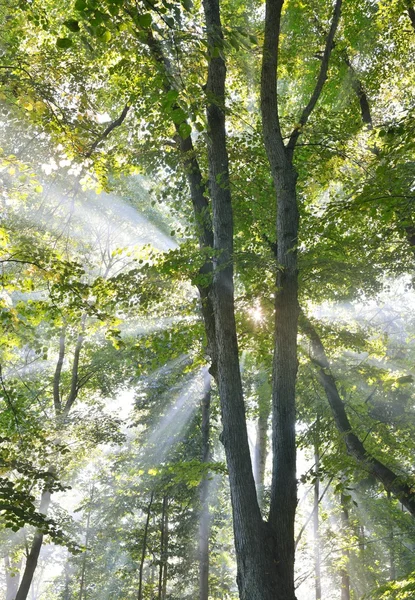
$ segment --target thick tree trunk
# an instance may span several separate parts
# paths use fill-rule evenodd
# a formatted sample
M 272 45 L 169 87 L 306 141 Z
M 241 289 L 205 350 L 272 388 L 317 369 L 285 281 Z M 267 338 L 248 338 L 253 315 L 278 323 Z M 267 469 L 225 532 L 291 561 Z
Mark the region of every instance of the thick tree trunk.
M 16 600 L 26 600 L 32 583 L 43 541 L 43 532 L 37 531 L 34 536 L 30 550 L 27 557 L 24 571 L 18 591 L 16 595 Z M 42 494 L 39 512 L 40 512 L 46 515 L 50 505 L 51 497 L 50 491 L 45 490 Z
M 209 592 L 209 547 L 210 525 L 210 518 L 208 497 L 209 495 L 209 478 L 206 476 L 201 483 L 200 488 L 200 498 L 201 508 L 199 524 L 199 600 L 208 600 Z M 206 463 L 210 461 L 210 405 L 211 397 L 210 376 L 205 383 L 205 392 L 202 401 L 202 420 L 201 424 L 202 442 L 202 450 L 201 455 L 202 462 Z
M 310 321 L 301 313 L 301 328 L 311 341 L 312 360 L 318 368 L 318 378 L 324 390 L 333 414 L 335 423 L 345 442 L 348 453 L 369 473 L 384 485 L 385 489 L 393 494 L 414 517 L 415 515 L 415 493 L 412 487 L 402 481 L 402 476 L 398 477 L 392 470 L 367 452 L 362 442 L 353 432 L 352 427 L 347 415 L 344 404 L 340 396 L 320 337 Z
M 223 431 L 221 437 L 225 450 L 228 468 L 233 514 L 234 535 L 238 574 L 237 579 L 241 600 L 290 600 L 278 589 L 276 574 L 279 570 L 275 550 L 275 542 L 272 530 L 262 519 L 257 500 L 249 447 L 239 362 L 234 306 L 233 265 L 233 219 L 229 179 L 224 109 L 226 68 L 223 59 L 213 48 L 221 48 L 223 41 L 218 0 L 204 0 L 204 7 L 210 56 L 206 91 L 209 101 L 207 112 L 209 131 L 208 153 L 210 188 L 212 203 L 215 258 L 212 291 L 217 353 L 217 380 L 221 404 Z

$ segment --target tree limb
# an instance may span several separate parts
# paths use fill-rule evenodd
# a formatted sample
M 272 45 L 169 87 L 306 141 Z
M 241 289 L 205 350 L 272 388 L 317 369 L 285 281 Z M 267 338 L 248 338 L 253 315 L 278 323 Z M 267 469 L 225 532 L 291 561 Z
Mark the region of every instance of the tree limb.
M 121 126 L 125 119 L 131 107 L 129 104 L 126 104 L 122 112 L 118 118 L 111 122 L 100 136 L 92 145 L 90 149 L 86 154 L 86 158 L 89 158 L 101 142 L 107 138 L 114 129 Z
M 329 32 L 327 36 L 324 52 L 321 62 L 319 75 L 314 90 L 308 103 L 304 109 L 299 120 L 299 125 L 292 132 L 287 147 L 290 156 L 292 156 L 299 136 L 300 136 L 302 127 L 306 124 L 321 94 L 324 84 L 327 79 L 330 58 L 334 43 L 334 39 L 340 18 L 341 12 L 342 0 L 336 0 L 336 2 Z
M 343 437 L 348 453 L 369 473 L 374 477 L 404 505 L 415 518 L 415 492 L 411 486 L 406 483 L 395 473 L 366 450 L 362 442 L 354 432 L 346 412 L 344 404 L 339 393 L 321 340 L 316 330 L 303 311 L 300 316 L 300 326 L 311 342 L 311 359 L 318 369 L 318 378 L 326 394 L 337 428 Z

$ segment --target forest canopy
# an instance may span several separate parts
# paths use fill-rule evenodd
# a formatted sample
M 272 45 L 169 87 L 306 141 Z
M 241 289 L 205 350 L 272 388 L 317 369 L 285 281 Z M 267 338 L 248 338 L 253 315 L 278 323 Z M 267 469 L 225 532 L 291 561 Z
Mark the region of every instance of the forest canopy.
M 4 600 L 217 600 L 406 599 L 415 595 L 414 363 L 415 135 L 415 8 L 411 0 L 16 0 L 0 4 L 0 483 L 1 593 Z

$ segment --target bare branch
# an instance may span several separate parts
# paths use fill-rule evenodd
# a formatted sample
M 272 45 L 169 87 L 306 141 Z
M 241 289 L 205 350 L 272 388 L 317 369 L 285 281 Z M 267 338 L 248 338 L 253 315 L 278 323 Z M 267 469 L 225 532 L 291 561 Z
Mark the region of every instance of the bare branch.
M 314 506 L 312 511 L 311 512 L 300 530 L 300 531 L 295 541 L 295 547 L 296 549 L 306 528 L 308 524 L 313 516 L 315 512 L 317 507 L 315 506 Z M 318 501 L 318 504 L 320 504 L 328 489 L 334 477 L 335 476 L 332 476 L 326 486 Z
M 86 154 L 86 157 L 89 158 L 101 142 L 107 138 L 114 129 L 121 126 L 125 119 L 127 115 L 130 108 L 130 104 L 126 104 L 122 112 L 119 117 L 109 124 L 108 126 L 98 139 L 93 143 L 90 149 Z

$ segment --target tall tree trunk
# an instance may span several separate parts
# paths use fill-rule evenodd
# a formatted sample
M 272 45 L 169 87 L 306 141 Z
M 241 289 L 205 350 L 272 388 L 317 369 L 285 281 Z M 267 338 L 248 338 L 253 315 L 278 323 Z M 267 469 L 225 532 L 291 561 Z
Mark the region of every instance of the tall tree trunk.
M 217 353 L 217 380 L 221 405 L 223 430 L 221 436 L 225 451 L 229 474 L 238 575 L 237 580 L 241 600 L 276 600 L 275 559 L 271 530 L 262 520 L 257 500 L 248 440 L 245 411 L 239 362 L 234 305 L 233 264 L 233 218 L 230 189 L 224 112 L 226 67 L 223 59 L 218 51 L 223 45 L 223 39 L 218 0 L 204 0 L 203 4 L 205 15 L 209 53 L 208 80 L 206 90 L 208 100 L 207 113 L 209 132 L 208 153 L 210 189 L 212 204 L 215 258 L 212 293 Z
M 164 600 L 165 598 L 167 575 L 167 521 L 168 499 L 166 495 L 163 498 L 162 511 L 160 527 L 160 557 L 159 570 L 158 593 L 158 600 Z
M 297 252 L 299 217 L 296 193 L 297 174 L 293 164 L 294 151 L 299 137 L 318 101 L 328 74 L 328 68 L 336 30 L 340 18 L 341 0 L 336 1 L 317 80 L 312 94 L 285 146 L 279 119 L 277 92 L 277 83 L 281 16 L 284 0 L 266 0 L 265 28 L 261 80 L 261 107 L 264 142 L 271 170 L 277 200 L 276 246 L 277 272 L 275 310 L 275 345 L 273 379 L 273 473 L 269 522 L 275 535 L 275 550 L 278 567 L 276 589 L 284 600 L 295 599 L 294 584 L 294 523 L 297 500 L 296 474 L 295 419 L 295 387 L 297 370 L 298 282 Z
M 92 503 L 94 498 L 95 486 L 96 485 L 92 484 L 90 495 L 90 503 L 88 512 L 87 517 L 86 525 L 85 542 L 85 550 L 83 554 L 82 561 L 80 582 L 79 593 L 79 600 L 82 600 L 84 596 L 85 586 L 86 565 L 87 559 L 88 546 L 90 538 L 90 525 L 92 509 Z
M 20 571 L 22 563 L 22 559 L 15 561 L 11 561 L 9 556 L 7 554 L 4 559 L 5 566 L 6 584 L 6 600 L 15 600 L 19 585 Z
M 209 497 L 209 479 L 207 473 L 200 486 L 200 501 L 201 507 L 199 525 L 199 600 L 208 600 L 209 592 L 209 546 L 210 524 L 210 517 L 208 497 Z M 210 460 L 210 410 L 211 394 L 210 377 L 208 374 L 205 383 L 205 392 L 202 401 L 202 420 L 201 424 L 202 442 L 202 447 L 201 458 L 203 463 L 208 463 Z
M 154 496 L 154 492 L 152 492 L 150 498 L 148 506 L 143 538 L 142 551 L 139 568 L 139 576 L 138 597 L 137 595 L 138 600 L 142 600 L 143 571 L 146 552 L 148 532 L 149 525 L 153 500 Z
M 343 537 L 342 543 L 344 547 L 342 551 L 342 555 L 343 565 L 341 571 L 341 600 L 350 600 L 350 586 L 349 565 L 350 553 L 347 547 L 348 542 L 349 518 L 349 514 L 346 501 L 343 494 L 341 496 L 341 517 Z
M 43 534 L 41 531 L 37 531 L 34 536 L 29 553 L 27 557 L 25 567 L 19 588 L 16 596 L 16 600 L 26 600 L 32 583 L 43 541 Z M 48 511 L 51 499 L 51 492 L 47 489 L 45 489 L 42 494 L 39 512 L 46 515 Z
M 313 520 L 314 542 L 314 560 L 315 582 L 315 596 L 316 600 L 321 600 L 321 569 L 320 546 L 319 516 L 319 507 L 320 495 L 319 487 L 320 482 L 318 474 L 320 457 L 319 452 L 319 445 L 316 439 L 315 446 L 315 451 L 314 455 L 315 459 L 315 468 L 317 473 L 314 486 L 314 509 Z M 316 435 L 318 437 L 318 430 Z
M 168 521 L 169 523 L 168 514 L 168 499 L 166 496 L 166 504 L 164 524 L 164 551 L 163 566 L 162 589 L 162 600 L 166 600 L 167 592 L 168 570 L 168 556 L 169 536 Z
M 389 579 L 392 581 L 396 579 L 396 572 L 395 549 L 395 543 L 393 527 L 393 521 L 390 525 L 389 546 Z M 390 502 L 391 499 L 391 495 L 389 491 L 387 493 L 387 497 Z

